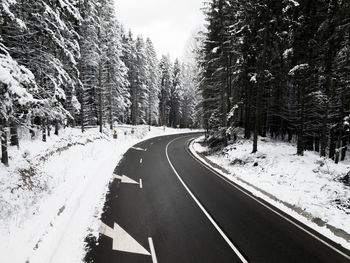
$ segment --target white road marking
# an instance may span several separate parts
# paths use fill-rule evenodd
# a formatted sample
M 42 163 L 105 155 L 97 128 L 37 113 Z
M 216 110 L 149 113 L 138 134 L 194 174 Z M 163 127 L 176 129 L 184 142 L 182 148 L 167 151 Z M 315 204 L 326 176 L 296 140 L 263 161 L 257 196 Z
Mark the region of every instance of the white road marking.
M 121 181 L 122 183 L 133 184 L 139 184 L 139 183 L 132 179 L 124 175 L 120 176 L 115 174 L 116 173 L 113 173 L 113 177 L 116 179 L 122 180 Z
M 166 147 L 165 151 L 167 159 L 172 169 L 177 177 L 189 194 L 212 224 L 223 238 L 230 247 L 243 263 L 248 263 L 248 262 L 234 245 L 215 221 L 205 209 L 201 203 L 198 200 L 187 186 L 178 173 L 171 162 L 168 155 L 168 147 L 171 143 L 180 138 L 175 138 L 166 145 Z
M 139 179 L 139 183 L 141 190 L 143 188 L 142 183 L 142 179 Z
M 145 149 L 137 147 L 132 147 L 130 148 L 135 150 L 142 151 L 147 151 L 147 149 Z
M 157 263 L 157 260 L 155 251 L 152 238 L 150 236 L 148 239 L 151 252 L 152 260 L 153 263 Z
M 150 145 L 153 145 L 154 143 L 155 142 L 151 142 Z
M 143 160 L 141 157 L 140 162 L 141 165 L 143 161 Z
M 210 171 L 229 184 L 244 194 L 257 202 L 274 213 L 281 217 L 298 228 L 314 238 L 328 247 L 334 251 L 345 257 L 346 259 L 350 259 L 350 256 L 344 253 L 340 250 L 328 243 L 315 235 L 308 230 L 304 228 L 300 225 L 294 222 L 290 219 L 280 213 L 262 202 L 258 199 L 249 193 L 242 189 L 238 187 L 232 182 L 227 179 L 222 175 L 218 173 L 218 172 L 207 166 L 197 159 L 191 154 L 190 155 L 191 157 L 204 167 Z
M 151 254 L 144 248 L 131 236 L 122 228 L 116 223 L 114 223 L 114 227 L 113 229 L 111 228 L 107 225 L 102 222 L 101 221 L 101 225 L 99 229 L 99 232 L 104 235 L 108 237 L 112 238 L 113 242 L 112 249 L 118 251 L 147 255 L 151 256 Z

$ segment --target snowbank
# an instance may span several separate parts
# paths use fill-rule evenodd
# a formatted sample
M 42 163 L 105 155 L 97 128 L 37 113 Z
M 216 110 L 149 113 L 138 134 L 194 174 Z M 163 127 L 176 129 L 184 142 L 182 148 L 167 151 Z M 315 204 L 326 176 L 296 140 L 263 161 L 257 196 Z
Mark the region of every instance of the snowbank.
M 252 141 L 240 139 L 237 143 L 228 146 L 222 151 L 215 153 L 209 153 L 208 148 L 202 145 L 203 136 L 190 145 L 191 150 L 196 156 L 230 180 L 240 185 L 259 197 L 271 203 L 277 207 L 347 248 L 350 249 L 350 185 L 346 185 L 341 179 L 350 171 L 350 164 L 349 159 L 337 165 L 329 159 L 319 157 L 315 152 L 306 152 L 304 157 L 296 155 L 296 147 L 284 142 L 279 142 L 266 138 L 259 139 L 259 152 L 252 154 Z M 213 163 L 220 167 L 213 167 Z
M 112 178 L 112 172 L 128 148 L 144 139 L 169 134 L 190 132 L 190 130 L 166 129 L 152 127 L 151 133 L 146 126 L 137 126 L 135 133 L 131 134 L 131 127 L 121 126 L 118 129 L 118 140 L 113 140 L 111 134 L 100 134 L 97 129 L 89 129 L 83 134 L 77 129 L 63 129 L 60 135 L 48 137 L 46 143 L 37 140 L 31 141 L 28 134 L 21 136 L 20 149 L 9 147 L 10 165 L 9 169 L 0 164 L 0 262 L 22 263 L 27 262 L 43 263 L 54 262 L 81 262 L 85 254 L 84 245 L 84 240 L 87 235 L 92 233 L 97 234 L 98 225 L 109 183 Z

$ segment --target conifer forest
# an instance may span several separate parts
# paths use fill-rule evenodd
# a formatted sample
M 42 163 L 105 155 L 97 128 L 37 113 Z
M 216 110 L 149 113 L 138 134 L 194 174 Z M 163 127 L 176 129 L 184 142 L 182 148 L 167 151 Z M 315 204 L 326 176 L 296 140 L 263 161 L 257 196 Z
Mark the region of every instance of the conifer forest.
M 214 144 L 224 144 L 235 139 L 238 129 L 243 127 L 245 138 L 253 140 L 253 152 L 258 151 L 258 136 L 268 136 L 288 141 L 297 140 L 297 154 L 302 155 L 305 150 L 320 152 L 320 156 L 328 156 L 338 162 L 345 158 L 349 141 L 350 87 L 350 3 L 346 0 L 305 0 L 257 1 L 219 0 L 205 1 L 203 9 L 206 19 L 206 25 L 193 36 L 193 43 L 189 48 L 192 58 L 183 62 L 177 59 L 173 63 L 168 55 L 158 57 L 151 39 L 135 36 L 118 22 L 114 0 L 92 0 L 26 1 L 2 0 L 0 7 L 0 94 L 1 106 L 0 111 L 2 142 L 2 162 L 7 163 L 6 146 L 18 144 L 17 127 L 26 127 L 33 135 L 42 131 L 43 139 L 52 132 L 58 134 L 61 127 L 80 127 L 83 133 L 87 127 L 108 125 L 111 129 L 115 123 L 161 125 L 173 127 L 202 127 L 208 131 Z
M 350 84 L 350 1 L 332 0 L 328 1 L 318 0 L 244 1 L 234 0 L 230 1 L 218 0 L 208 2 L 205 9 L 207 26 L 199 55 L 200 59 L 201 79 L 199 87 L 202 97 L 201 105 L 202 109 L 203 126 L 211 130 L 217 130 L 217 138 L 224 141 L 235 136 L 236 127 L 243 127 L 246 139 L 252 138 L 254 143 L 252 151 L 258 151 L 257 136 L 269 136 L 288 141 L 297 140 L 297 154 L 302 155 L 305 150 L 320 152 L 320 156 L 328 156 L 336 162 L 344 160 L 349 142 Z
M 199 119 L 195 111 L 198 97 L 196 93 L 196 69 L 194 60 L 184 63 L 176 59 L 173 63 L 168 55 L 163 55 L 158 59 L 152 40 L 141 36 L 133 36 L 132 32 L 124 29 L 117 19 L 114 0 L 96 0 L 22 1 L 2 0 L 0 6 L 0 111 L 2 142 L 2 162 L 7 163 L 7 144 L 18 145 L 17 127 L 26 127 L 34 135 L 41 131 L 44 142 L 51 132 L 58 134 L 61 127 L 80 127 L 83 133 L 87 127 L 99 126 L 101 133 L 104 124 L 113 129 L 114 123 L 158 125 L 173 127 L 189 127 L 200 126 Z

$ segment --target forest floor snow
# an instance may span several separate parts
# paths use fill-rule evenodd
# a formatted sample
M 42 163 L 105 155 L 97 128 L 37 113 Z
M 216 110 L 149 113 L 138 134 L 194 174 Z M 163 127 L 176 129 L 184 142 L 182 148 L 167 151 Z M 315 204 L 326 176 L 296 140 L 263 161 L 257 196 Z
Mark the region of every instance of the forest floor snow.
M 130 127 L 118 127 L 118 139 L 113 141 L 111 134 L 100 134 L 97 129 L 88 129 L 83 135 L 79 129 L 68 128 L 60 131 L 60 136 L 53 135 L 47 138 L 47 142 L 43 142 L 38 138 L 31 140 L 28 132 L 21 134 L 20 147 L 9 147 L 10 166 L 6 167 L 0 164 L 0 263 L 17 263 L 82 262 L 85 254 L 84 239 L 90 234 L 98 234 L 99 221 L 109 183 L 112 179 L 113 171 L 125 152 L 133 145 L 145 139 L 162 135 L 191 132 L 187 129 L 165 129 L 153 127 L 149 132 L 147 126 L 137 126 L 134 134 L 130 134 Z
M 204 136 L 197 139 L 191 144 L 190 149 L 198 158 L 233 182 L 243 187 L 256 196 L 263 199 L 346 248 L 350 250 L 350 183 L 343 180 L 350 180 L 347 175 L 350 171 L 350 161 L 349 156 L 345 161 L 338 164 L 327 158 L 321 158 L 314 152 L 306 151 L 303 157 L 296 155 L 296 147 L 292 144 L 267 138 L 259 138 L 258 153 L 252 154 L 252 140 L 240 139 L 236 142 L 217 152 L 212 152 L 203 144 Z

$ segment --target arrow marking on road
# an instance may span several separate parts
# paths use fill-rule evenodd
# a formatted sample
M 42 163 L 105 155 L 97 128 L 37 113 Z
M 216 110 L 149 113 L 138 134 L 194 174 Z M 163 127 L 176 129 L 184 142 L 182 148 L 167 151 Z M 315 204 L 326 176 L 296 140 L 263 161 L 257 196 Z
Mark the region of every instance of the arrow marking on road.
M 114 223 L 114 227 L 113 229 L 102 222 L 99 231 L 100 233 L 108 237 L 112 238 L 113 242 L 112 249 L 116 251 L 121 251 L 131 253 L 141 254 L 151 256 L 151 254 L 143 247 L 131 236 L 122 228 L 116 223 Z
M 154 247 L 152 238 L 150 236 L 148 239 L 151 252 L 152 259 L 153 263 L 157 263 L 157 259 Z
M 135 150 L 142 151 L 147 151 L 147 149 L 145 149 L 137 147 L 132 147 L 130 148 Z
M 139 184 L 138 182 L 124 175 L 120 176 L 115 174 L 116 173 L 113 173 L 113 177 L 116 179 L 122 180 L 121 181 L 122 183 L 133 184 Z

